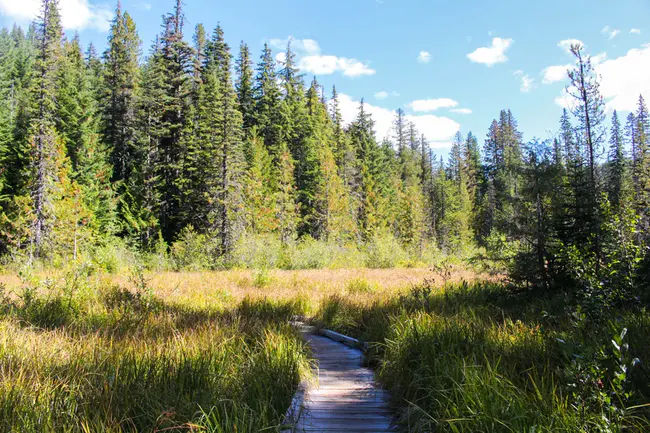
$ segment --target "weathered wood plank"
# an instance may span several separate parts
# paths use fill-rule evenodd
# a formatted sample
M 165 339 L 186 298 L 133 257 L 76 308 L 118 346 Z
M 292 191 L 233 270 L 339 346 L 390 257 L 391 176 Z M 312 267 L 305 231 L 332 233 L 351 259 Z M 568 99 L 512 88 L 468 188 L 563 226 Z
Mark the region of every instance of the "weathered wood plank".
M 318 376 L 318 384 L 311 386 L 306 392 L 301 416 L 296 429 L 297 432 L 381 433 L 394 431 L 391 425 L 391 412 L 388 405 L 389 394 L 380 388 L 375 381 L 372 371 L 362 366 L 363 356 L 360 351 L 325 337 L 308 334 L 306 337 L 311 347 L 316 363 L 316 372 Z M 333 334 L 338 341 L 344 341 L 349 344 L 354 342 Z

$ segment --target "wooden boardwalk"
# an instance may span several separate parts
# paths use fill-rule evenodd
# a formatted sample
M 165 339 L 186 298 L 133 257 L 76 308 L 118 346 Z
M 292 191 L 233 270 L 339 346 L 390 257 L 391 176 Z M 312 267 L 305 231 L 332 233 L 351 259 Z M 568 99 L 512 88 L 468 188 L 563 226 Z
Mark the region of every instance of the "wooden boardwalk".
M 362 352 L 358 350 L 324 337 L 311 334 L 304 334 L 312 349 L 314 357 L 317 362 L 318 384 L 312 386 L 306 390 L 301 414 L 295 432 L 381 433 L 394 431 L 391 427 L 391 413 L 387 405 L 389 395 L 376 384 L 371 370 L 362 366 Z

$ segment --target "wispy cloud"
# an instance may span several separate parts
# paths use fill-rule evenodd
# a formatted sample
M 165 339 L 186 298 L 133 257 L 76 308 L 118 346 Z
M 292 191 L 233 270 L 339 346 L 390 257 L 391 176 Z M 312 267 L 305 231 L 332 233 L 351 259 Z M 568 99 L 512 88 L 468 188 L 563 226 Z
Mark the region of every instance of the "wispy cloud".
M 620 32 L 620 30 L 611 28 L 608 24 L 601 31 L 601 33 L 608 37 L 610 40 L 615 38 Z
M 529 93 L 535 86 L 535 80 L 527 74 L 520 70 L 516 71 L 512 74 L 521 79 L 520 91 L 523 93 Z
M 641 30 L 636 28 L 632 28 L 629 32 L 630 34 L 634 34 L 639 35 L 641 34 Z
M 543 77 L 542 83 L 546 84 L 550 84 L 561 81 L 567 79 L 568 75 L 568 70 L 574 65 L 570 64 L 564 65 L 556 65 L 550 66 L 546 68 L 542 71 Z
M 464 108 L 459 108 L 455 109 L 449 110 L 454 113 L 468 115 L 473 113 L 474 112 L 470 109 Z
M 397 92 L 393 91 L 390 92 L 386 91 L 380 91 L 374 94 L 375 99 L 381 100 L 386 99 L 390 97 L 397 97 L 401 95 Z

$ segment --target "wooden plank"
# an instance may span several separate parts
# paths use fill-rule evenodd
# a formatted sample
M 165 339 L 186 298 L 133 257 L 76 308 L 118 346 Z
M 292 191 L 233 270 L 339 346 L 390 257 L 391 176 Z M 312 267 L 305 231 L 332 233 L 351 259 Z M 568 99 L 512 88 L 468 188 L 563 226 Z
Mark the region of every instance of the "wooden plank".
M 315 361 L 315 371 L 318 376 L 318 381 L 305 391 L 303 407 L 296 431 L 301 432 L 379 433 L 394 431 L 391 425 L 392 418 L 388 403 L 390 395 L 378 386 L 370 369 L 363 367 L 363 356 L 360 350 L 346 346 L 336 341 L 341 341 L 352 346 L 356 340 L 348 340 L 339 334 L 327 334 L 336 340 L 307 333 L 306 338 L 310 344 Z

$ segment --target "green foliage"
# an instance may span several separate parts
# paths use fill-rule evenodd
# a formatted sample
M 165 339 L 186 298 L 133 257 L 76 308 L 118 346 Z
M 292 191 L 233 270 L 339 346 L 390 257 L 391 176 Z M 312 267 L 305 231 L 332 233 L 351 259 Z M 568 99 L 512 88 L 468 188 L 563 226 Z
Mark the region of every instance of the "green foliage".
M 356 337 L 368 343 L 367 355 L 371 363 L 377 366 L 380 380 L 391 392 L 395 402 L 403 408 L 399 416 L 400 425 L 407 431 L 445 431 L 454 432 L 495 431 L 595 431 L 602 432 L 645 431 L 649 426 L 644 408 L 647 387 L 640 361 L 650 355 L 646 346 L 633 344 L 647 339 L 647 330 L 637 322 L 643 319 L 644 311 L 619 317 L 616 322 L 591 320 L 586 314 L 568 315 L 564 296 L 542 298 L 527 295 L 511 295 L 508 288 L 500 284 L 480 282 L 476 283 L 447 284 L 443 290 L 426 283 L 401 296 L 367 303 L 356 300 L 356 294 L 334 296 L 326 300 L 317 317 L 324 326 Z
M 366 247 L 366 255 L 365 266 L 369 268 L 389 268 L 394 267 L 402 262 L 406 261 L 407 255 L 402 246 L 395 237 L 390 234 L 379 235 L 379 234 L 373 237 Z
M 176 270 L 195 271 L 217 267 L 214 258 L 213 247 L 206 236 L 194 230 L 193 226 L 187 226 L 181 233 L 178 240 L 172 244 L 171 249 L 170 258 Z

